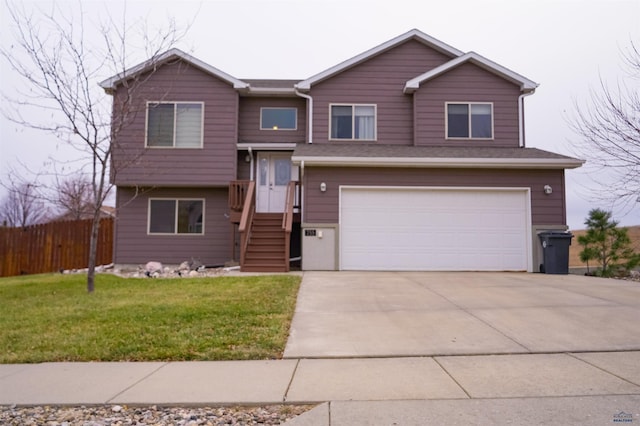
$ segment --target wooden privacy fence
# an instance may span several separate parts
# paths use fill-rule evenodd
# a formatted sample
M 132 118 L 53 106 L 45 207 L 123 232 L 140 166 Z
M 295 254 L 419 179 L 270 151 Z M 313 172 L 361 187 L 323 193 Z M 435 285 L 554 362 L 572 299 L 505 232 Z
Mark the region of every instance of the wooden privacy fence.
M 51 272 L 55 272 L 66 269 L 79 269 L 88 267 L 89 249 L 92 219 L 85 220 L 56 222 L 30 226 L 23 228 L 12 228 L 0 227 L 0 277 Z M 102 218 L 100 224 L 97 253 L 96 265 L 110 264 L 113 260 L 113 230 L 114 222 L 113 218 Z

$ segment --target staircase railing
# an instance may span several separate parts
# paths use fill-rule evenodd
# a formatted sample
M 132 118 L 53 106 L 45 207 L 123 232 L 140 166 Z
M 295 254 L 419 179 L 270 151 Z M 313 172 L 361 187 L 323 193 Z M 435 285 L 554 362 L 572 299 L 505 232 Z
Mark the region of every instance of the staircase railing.
M 244 204 L 249 186 L 250 181 L 246 181 L 231 181 L 229 185 L 229 191 L 228 204 L 230 209 L 234 211 L 241 211 Z
M 247 248 L 250 239 L 251 229 L 255 212 L 255 181 L 250 181 L 246 190 L 246 194 L 243 205 L 242 214 L 239 225 L 240 241 L 240 261 L 241 269 L 244 265 Z
M 287 273 L 290 269 L 290 263 L 289 259 L 290 255 L 290 238 L 293 221 L 293 216 L 295 201 L 296 189 L 297 181 L 290 181 L 287 186 L 285 201 L 285 206 L 282 224 L 282 228 L 285 232 L 284 236 L 285 240 L 284 256 L 285 262 L 285 270 Z

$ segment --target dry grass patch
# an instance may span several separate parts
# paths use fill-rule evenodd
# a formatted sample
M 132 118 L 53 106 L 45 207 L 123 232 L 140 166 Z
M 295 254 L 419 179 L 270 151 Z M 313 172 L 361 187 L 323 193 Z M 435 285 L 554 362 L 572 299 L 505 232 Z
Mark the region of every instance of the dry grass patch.
M 578 242 L 578 236 L 586 234 L 586 230 L 572 230 L 570 231 L 574 236 L 571 243 L 569 253 L 569 267 L 587 267 L 587 265 L 581 261 L 579 255 L 583 248 Z M 632 242 L 632 246 L 636 252 L 640 252 L 640 225 L 636 226 L 625 227 L 628 229 L 628 234 Z M 591 262 L 591 268 L 598 267 L 595 263 Z

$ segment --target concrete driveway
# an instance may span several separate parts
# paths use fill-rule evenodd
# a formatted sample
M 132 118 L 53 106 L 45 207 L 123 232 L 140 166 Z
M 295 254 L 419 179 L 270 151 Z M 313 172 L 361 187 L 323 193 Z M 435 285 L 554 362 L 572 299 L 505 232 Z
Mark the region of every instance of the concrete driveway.
M 521 273 L 359 272 L 305 272 L 303 278 L 289 339 L 284 354 L 286 358 L 381 357 L 576 352 L 640 350 L 640 283 L 634 282 L 569 275 L 553 275 Z

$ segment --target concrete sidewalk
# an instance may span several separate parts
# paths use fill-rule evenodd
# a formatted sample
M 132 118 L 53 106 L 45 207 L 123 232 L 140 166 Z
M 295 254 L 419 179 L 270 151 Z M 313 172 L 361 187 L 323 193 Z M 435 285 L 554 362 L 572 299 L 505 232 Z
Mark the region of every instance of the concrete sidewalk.
M 26 365 L 0 365 L 0 405 L 178 405 L 189 406 L 299 404 L 319 404 L 289 423 L 296 426 L 407 425 L 442 424 L 536 424 L 593 425 L 640 422 L 640 287 L 638 283 L 575 276 L 505 273 L 417 273 L 305 272 L 283 360 L 263 361 L 100 363 L 50 363 Z
M 0 405 L 97 405 L 108 404 L 131 405 L 247 405 L 320 403 L 318 407 L 292 421 L 296 425 L 409 424 L 424 424 L 430 422 L 441 424 L 497 423 L 538 424 L 543 422 L 569 424 L 601 424 L 613 422 L 614 416 L 632 415 L 633 422 L 640 422 L 640 351 L 612 352 L 394 358 L 340 359 L 311 359 L 263 361 L 140 363 L 52 363 L 21 365 L 0 365 Z

